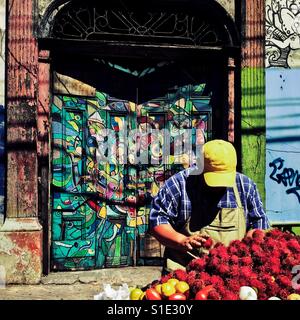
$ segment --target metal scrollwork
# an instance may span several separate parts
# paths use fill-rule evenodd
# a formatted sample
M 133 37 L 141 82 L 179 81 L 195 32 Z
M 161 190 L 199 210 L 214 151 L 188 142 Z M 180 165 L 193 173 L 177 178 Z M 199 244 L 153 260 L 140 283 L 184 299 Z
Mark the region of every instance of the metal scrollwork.
M 53 20 L 49 32 L 50 38 L 63 39 L 86 40 L 96 40 L 123 41 L 132 42 L 174 44 L 196 46 L 202 46 L 231 45 L 231 40 L 230 33 L 222 21 L 216 21 L 208 16 L 181 12 L 165 12 L 161 10 L 153 12 L 144 11 L 131 11 L 123 9 L 105 9 L 95 5 L 91 6 L 81 4 L 77 5 L 66 5 L 59 11 Z

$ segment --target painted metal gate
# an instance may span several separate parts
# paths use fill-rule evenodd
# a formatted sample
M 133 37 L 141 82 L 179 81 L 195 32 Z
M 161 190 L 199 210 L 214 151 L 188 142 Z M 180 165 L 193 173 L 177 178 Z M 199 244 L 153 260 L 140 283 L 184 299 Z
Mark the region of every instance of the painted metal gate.
M 147 235 L 148 217 L 152 199 L 166 179 L 188 165 L 184 151 L 174 154 L 177 142 L 187 129 L 191 129 L 193 145 L 198 140 L 210 139 L 211 129 L 211 93 L 207 92 L 205 82 L 194 85 L 186 85 L 167 91 L 163 97 L 140 103 L 138 98 L 133 102 L 121 98 L 115 98 L 104 92 L 97 91 L 91 96 L 80 96 L 61 94 L 53 94 L 52 113 L 52 218 L 51 265 L 53 270 L 74 270 L 109 267 L 116 267 L 147 263 L 153 258 L 162 256 L 162 247 L 154 241 L 155 251 L 148 243 L 154 240 Z M 165 151 L 166 135 L 162 129 L 168 130 L 170 142 L 170 151 L 167 162 L 162 161 Z

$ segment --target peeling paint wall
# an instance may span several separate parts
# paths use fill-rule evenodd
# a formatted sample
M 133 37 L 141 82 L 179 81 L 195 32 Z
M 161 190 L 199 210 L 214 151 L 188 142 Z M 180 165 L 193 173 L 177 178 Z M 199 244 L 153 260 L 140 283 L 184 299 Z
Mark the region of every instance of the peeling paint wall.
M 0 0 L 0 225 L 2 224 L 4 217 L 4 202 L 5 168 L 4 154 L 5 140 L 4 122 L 5 116 L 5 107 L 4 109 L 5 103 L 5 15 L 6 9 L 5 11 L 6 0 Z
M 5 268 L 6 278 L 6 283 L 8 284 L 12 283 L 17 284 L 36 284 L 40 282 L 42 271 L 42 233 L 37 231 L 41 229 L 36 223 L 34 219 L 19 219 L 11 219 L 7 225 L 7 219 L 0 233 L 0 264 Z
M 266 76 L 266 125 L 267 129 L 266 172 L 265 182 L 266 186 L 266 205 L 267 213 L 271 221 L 279 224 L 286 223 L 291 224 L 300 223 L 300 163 L 299 159 L 300 151 L 300 94 L 299 90 L 300 70 L 300 0 L 266 0 Z
M 52 2 L 54 1 L 52 0 L 35 0 L 35 5 L 38 9 L 38 12 L 39 16 L 43 16 L 47 8 L 51 3 Z
M 38 195 L 37 154 L 36 145 L 37 129 L 38 81 L 38 51 L 37 42 L 33 34 L 33 16 L 34 10 L 32 0 L 6 0 L 6 7 L 7 21 L 6 28 L 7 38 L 5 67 L 6 71 L 5 113 L 6 139 L 5 162 L 7 178 L 5 198 L 5 220 L 0 229 L 0 263 L 5 269 L 7 283 L 38 283 L 41 277 L 42 269 L 42 249 L 43 231 L 38 220 Z

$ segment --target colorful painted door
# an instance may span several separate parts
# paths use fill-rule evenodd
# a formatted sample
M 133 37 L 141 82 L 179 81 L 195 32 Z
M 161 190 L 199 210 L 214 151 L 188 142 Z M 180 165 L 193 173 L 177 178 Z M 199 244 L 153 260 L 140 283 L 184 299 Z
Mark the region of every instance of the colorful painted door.
M 52 111 L 52 215 L 51 262 L 52 270 L 75 270 L 126 266 L 136 264 L 146 264 L 148 259 L 163 255 L 156 249 L 161 247 L 156 241 L 153 249 L 149 244 L 149 238 L 147 234 L 148 218 L 152 199 L 157 193 L 160 187 L 168 177 L 189 165 L 184 149 L 180 149 L 177 144 L 182 142 L 185 133 L 190 129 L 192 144 L 210 139 L 211 129 L 211 94 L 207 93 L 205 84 L 174 87 L 162 97 L 139 103 L 142 99 L 137 95 L 136 102 L 115 98 L 106 93 L 97 91 L 92 96 L 80 96 L 56 94 L 53 96 Z

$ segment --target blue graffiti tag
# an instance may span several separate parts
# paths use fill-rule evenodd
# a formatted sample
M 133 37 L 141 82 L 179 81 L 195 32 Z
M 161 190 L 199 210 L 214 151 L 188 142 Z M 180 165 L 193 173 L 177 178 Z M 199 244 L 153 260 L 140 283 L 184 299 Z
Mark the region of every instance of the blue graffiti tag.
M 295 194 L 300 204 L 300 195 L 298 192 L 300 189 L 300 175 L 298 171 L 291 168 L 284 168 L 284 161 L 282 158 L 278 158 L 273 161 L 274 162 L 269 163 L 269 166 L 274 169 L 270 175 L 270 178 L 275 181 L 279 184 L 282 183 L 285 187 L 289 187 L 286 191 L 287 194 Z M 283 171 L 279 172 L 277 172 L 281 170 Z

